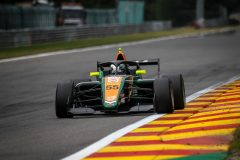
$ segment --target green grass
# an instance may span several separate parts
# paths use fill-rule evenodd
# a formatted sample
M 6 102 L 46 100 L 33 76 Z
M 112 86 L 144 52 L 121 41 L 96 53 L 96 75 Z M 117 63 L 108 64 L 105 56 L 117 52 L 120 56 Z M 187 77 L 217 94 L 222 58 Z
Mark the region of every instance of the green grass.
M 240 127 L 238 128 L 237 128 L 234 134 L 234 137 L 230 145 L 229 152 L 228 150 L 228 155 L 226 159 L 229 160 L 239 160 L 240 158 Z
M 128 42 L 144 40 L 154 38 L 164 37 L 166 36 L 183 34 L 190 33 L 195 33 L 212 30 L 216 30 L 216 28 L 214 29 L 198 29 L 190 28 L 185 27 L 187 28 L 182 28 L 167 30 L 162 31 L 158 32 L 154 32 L 142 33 L 126 35 L 115 36 L 102 38 L 97 38 L 85 39 L 77 40 L 66 42 L 67 41 L 62 42 L 58 42 L 39 44 L 34 45 L 30 46 L 13 48 L 0 49 L 0 59 L 15 57 L 19 57 L 21 56 L 37 54 L 47 52 L 57 51 L 64 50 L 68 50 L 72 49 L 89 47 L 94 46 L 98 46 L 102 45 L 119 43 L 124 42 Z

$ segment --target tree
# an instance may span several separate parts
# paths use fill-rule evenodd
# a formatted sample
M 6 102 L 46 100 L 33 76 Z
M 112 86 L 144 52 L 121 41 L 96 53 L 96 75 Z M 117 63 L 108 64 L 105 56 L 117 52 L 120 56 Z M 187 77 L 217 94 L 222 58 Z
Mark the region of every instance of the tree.
M 31 2 L 34 0 L 1 0 L 0 3 L 1 4 L 13 4 L 19 2 L 17 3 L 22 2 Z
M 224 6 L 228 8 L 227 9 L 230 11 L 228 12 L 233 12 L 240 11 L 240 0 L 219 0 L 219 3 Z

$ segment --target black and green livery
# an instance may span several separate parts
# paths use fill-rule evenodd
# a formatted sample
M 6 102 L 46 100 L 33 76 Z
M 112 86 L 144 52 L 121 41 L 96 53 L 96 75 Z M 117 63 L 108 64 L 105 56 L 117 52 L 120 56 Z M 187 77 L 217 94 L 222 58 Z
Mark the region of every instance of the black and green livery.
M 154 112 L 159 113 L 172 113 L 176 109 L 185 109 L 185 94 L 184 81 L 182 75 L 172 75 L 160 77 L 160 68 L 159 59 L 152 60 L 130 61 L 119 60 L 111 62 L 97 63 L 97 72 L 91 72 L 90 76 L 96 76 L 96 80 L 84 79 L 78 79 L 63 83 L 57 84 L 55 105 L 56 117 L 63 118 L 71 117 L 75 115 L 87 112 L 95 113 L 93 112 L 98 111 L 108 113 L 115 113 L 124 111 L 128 111 L 133 107 L 137 105 L 153 105 Z M 156 65 L 158 72 L 157 78 L 153 79 L 143 79 L 141 75 L 147 72 L 140 67 L 146 65 Z M 111 103 L 105 96 L 109 89 L 113 92 L 117 95 L 110 97 Z M 115 82 L 119 81 L 119 85 L 106 85 L 106 80 Z M 123 71 L 119 72 L 117 68 L 114 72 L 111 67 L 118 68 L 121 66 L 125 66 Z

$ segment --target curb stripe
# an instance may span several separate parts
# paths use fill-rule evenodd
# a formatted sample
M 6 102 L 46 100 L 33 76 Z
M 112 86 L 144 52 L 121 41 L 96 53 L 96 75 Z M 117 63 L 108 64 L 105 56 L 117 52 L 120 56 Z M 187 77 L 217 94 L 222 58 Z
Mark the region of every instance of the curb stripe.
M 235 95 L 239 96 L 240 92 L 239 91 L 238 92 L 230 93 L 226 93 L 222 95 L 224 96 L 235 96 Z
M 168 131 L 164 133 L 165 135 L 172 134 L 184 133 L 188 132 L 203 131 L 219 130 L 220 129 L 228 129 L 235 128 L 240 126 L 240 121 L 239 123 L 233 124 L 221 125 L 211 126 L 203 127 L 199 127 L 184 129 L 169 131 Z
M 227 120 L 236 119 L 240 119 L 240 116 L 234 116 L 228 115 L 232 117 L 225 117 L 217 118 L 213 118 L 205 120 L 201 120 L 188 122 L 184 122 L 180 124 L 177 125 L 179 126 L 190 124 L 193 124 L 205 122 L 210 122 L 214 121 Z M 139 128 L 149 128 L 164 127 L 172 127 L 176 125 L 177 124 L 147 124 Z M 240 111 L 236 112 L 230 112 L 233 113 L 240 113 Z
M 174 144 L 197 145 L 214 145 L 218 142 L 221 141 L 221 144 L 224 145 L 228 144 L 229 143 L 229 139 L 224 136 L 202 136 L 204 137 L 199 137 L 187 138 L 174 140 L 164 141 L 155 140 L 149 141 L 137 141 L 119 142 L 114 142 L 109 145 L 112 146 L 122 146 L 126 147 L 129 146 L 142 145 L 146 145 L 163 144 Z
M 222 129 L 226 129 L 235 128 L 240 126 L 240 122 L 235 124 L 219 125 L 215 126 L 201 127 L 190 128 L 186 129 L 182 129 L 170 131 L 154 132 L 132 132 L 125 135 L 124 137 L 145 136 L 160 136 L 162 134 L 166 135 L 173 134 L 184 133 L 200 131 L 204 130 L 205 131 L 215 130 Z
M 217 106 L 223 106 L 236 105 L 240 104 L 240 102 L 225 102 L 227 103 L 217 104 L 212 104 L 212 107 Z
M 197 99 L 199 100 L 194 100 L 191 102 L 207 102 L 212 103 L 216 101 L 216 99 L 204 99 L 206 100 L 202 99 Z
M 216 100 L 217 104 L 219 102 L 224 102 L 231 101 L 235 102 L 233 101 L 240 101 L 240 98 L 225 98 L 227 99 L 222 99 Z
M 208 118 L 209 117 L 222 115 L 226 115 L 234 113 L 239 113 L 240 111 L 230 111 L 226 112 L 218 113 L 206 114 L 198 116 L 194 116 L 190 117 L 191 119 L 191 120 L 203 118 Z
M 177 124 L 147 124 L 139 128 L 149 128 L 162 127 L 171 127 Z
M 240 103 L 240 99 L 239 101 L 235 101 L 225 102 L 217 102 L 213 104 L 213 106 L 226 105 L 228 105 L 228 103 L 235 104 L 239 104 Z
M 186 133 L 185 133 L 165 134 L 161 134 L 161 136 L 157 135 L 158 136 L 153 135 L 149 136 L 142 136 L 126 137 L 122 137 L 115 141 L 118 141 L 116 142 L 131 141 L 139 141 L 154 140 L 165 141 L 177 139 L 190 138 L 203 136 L 207 136 L 224 135 L 228 135 L 233 133 L 235 129 L 236 128 L 226 128 L 222 129 L 218 129 L 216 133 L 216 130 L 199 130 L 194 132 Z
M 231 109 L 233 111 L 239 111 L 240 108 L 236 106 L 237 107 L 232 107 L 222 106 L 224 107 L 219 108 L 221 107 L 216 108 L 212 107 L 213 108 L 209 108 L 201 112 L 202 113 L 211 111 L 214 112 L 218 112 L 223 110 L 223 109 L 227 110 Z
M 178 123 L 166 124 L 149 124 L 151 123 L 142 126 L 142 127 L 139 128 L 148 128 L 163 127 L 172 127 L 178 124 L 178 126 L 180 126 L 188 124 L 192 124 L 204 122 L 215 121 L 223 120 L 236 119 L 240 118 L 240 116 L 224 115 L 227 117 L 215 118 L 209 118 L 205 117 L 208 119 L 200 120 L 193 121 L 187 122 L 183 122 L 179 124 Z M 240 113 L 240 110 L 238 111 L 227 112 L 226 114 L 236 113 Z M 220 113 L 218 114 L 216 115 L 223 115 Z
M 217 151 L 215 150 L 153 150 L 151 151 L 146 151 L 136 152 L 138 151 L 132 152 L 116 152 L 100 153 L 96 153 L 90 156 L 89 157 L 89 158 L 104 157 L 114 157 L 129 156 L 133 156 L 150 155 L 185 155 L 202 154 L 211 153 Z M 219 151 L 221 151 L 220 149 Z
M 189 109 L 197 109 L 204 108 L 208 106 L 208 104 L 202 105 L 203 104 L 198 105 L 196 104 L 187 104 L 187 106 L 185 106 Z
M 184 120 L 188 118 L 188 116 L 182 116 L 178 117 L 163 117 L 156 120 L 156 121 L 160 120 L 160 121 L 164 120 L 162 121 L 176 120 Z
M 195 114 L 199 112 L 198 110 L 178 110 L 173 113 L 175 114 Z
M 202 120 L 190 122 L 186 122 L 179 124 L 179 126 L 189 124 L 193 124 L 207 122 L 219 121 L 224 120 L 229 120 L 240 119 L 240 116 L 235 116 L 231 117 L 227 117 L 217 118 L 213 118 L 205 120 Z M 236 113 L 240 113 L 240 112 L 234 112 Z
M 179 150 L 200 150 L 198 149 L 205 150 L 210 150 L 208 149 L 215 150 L 226 150 L 228 147 L 228 145 L 215 145 L 217 144 L 211 145 L 195 145 L 177 144 L 166 144 L 161 143 L 163 144 L 146 145 L 142 145 L 134 146 L 136 145 L 128 146 L 124 146 L 126 147 L 120 146 L 112 146 L 110 145 L 100 150 L 99 153 L 114 152 L 135 152 L 145 151 L 162 150 L 175 150 L 176 148 Z

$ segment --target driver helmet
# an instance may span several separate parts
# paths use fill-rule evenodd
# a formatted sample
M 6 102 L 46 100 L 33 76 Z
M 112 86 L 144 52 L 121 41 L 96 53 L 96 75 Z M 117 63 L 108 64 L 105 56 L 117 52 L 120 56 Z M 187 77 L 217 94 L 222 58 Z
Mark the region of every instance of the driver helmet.
M 110 68 L 110 72 L 113 74 L 115 74 L 117 69 L 115 65 L 113 64 L 111 64 Z
M 120 64 L 117 68 L 117 72 L 120 73 L 126 73 L 126 66 L 124 64 Z

